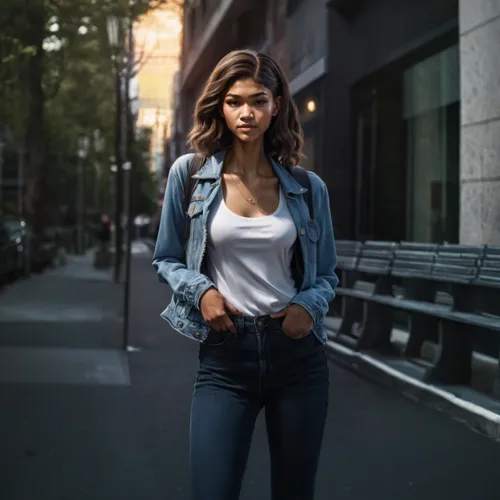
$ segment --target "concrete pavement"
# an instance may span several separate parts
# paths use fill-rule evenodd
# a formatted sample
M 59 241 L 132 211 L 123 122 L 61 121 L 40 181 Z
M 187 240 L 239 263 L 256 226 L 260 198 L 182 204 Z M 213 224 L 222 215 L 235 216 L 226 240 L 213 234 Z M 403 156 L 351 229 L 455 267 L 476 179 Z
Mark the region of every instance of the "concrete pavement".
M 190 398 L 197 365 L 197 344 L 174 333 L 158 315 L 169 299 L 168 287 L 157 282 L 147 253 L 138 252 L 133 259 L 132 278 L 131 345 L 139 349 L 125 355 L 131 380 L 129 385 L 62 383 L 0 383 L 0 499 L 5 500 L 189 500 L 188 453 L 188 435 Z M 331 364 L 331 401 L 318 480 L 317 500 L 364 500 L 369 499 L 440 500 L 444 498 L 493 500 L 498 498 L 500 487 L 500 445 L 442 414 Z M 261 417 L 257 425 L 241 500 L 269 500 L 269 462 L 264 424 Z M 111 304 L 102 314 L 100 326 L 94 321 L 88 334 L 98 342 L 106 337 L 106 314 L 112 310 Z M 45 328 L 36 339 L 38 348 L 44 345 L 45 334 L 51 337 L 51 346 L 60 339 Z M 103 297 L 96 292 L 96 303 L 102 303 Z M 82 349 L 80 341 L 68 349 Z M 87 349 L 96 345 L 87 340 Z M 106 349 L 116 354 L 112 344 Z M 0 323 L 4 338 L 4 323 Z M 24 337 L 25 343 L 34 338 Z

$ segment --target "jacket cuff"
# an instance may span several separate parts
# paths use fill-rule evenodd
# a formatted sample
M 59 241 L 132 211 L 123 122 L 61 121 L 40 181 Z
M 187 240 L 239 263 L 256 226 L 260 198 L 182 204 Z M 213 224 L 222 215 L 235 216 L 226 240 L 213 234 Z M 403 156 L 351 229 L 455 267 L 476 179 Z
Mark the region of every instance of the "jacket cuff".
M 318 310 L 314 306 L 313 300 L 307 300 L 307 297 L 300 293 L 292 299 L 291 304 L 295 304 L 299 305 L 305 309 L 311 317 L 313 321 L 313 328 L 314 328 L 323 321 L 323 312 Z
M 211 287 L 215 288 L 214 284 L 209 278 L 204 275 L 200 274 L 187 285 L 185 289 L 184 296 L 184 300 L 189 304 L 199 309 L 199 304 L 202 297 L 205 292 Z

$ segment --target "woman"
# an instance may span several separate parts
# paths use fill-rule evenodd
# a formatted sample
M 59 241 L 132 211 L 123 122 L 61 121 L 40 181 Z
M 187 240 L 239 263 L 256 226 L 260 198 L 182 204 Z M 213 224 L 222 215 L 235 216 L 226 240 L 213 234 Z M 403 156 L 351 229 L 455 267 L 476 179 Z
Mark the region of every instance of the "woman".
M 192 400 L 190 438 L 193 500 L 236 500 L 239 496 L 255 422 L 260 410 L 264 407 L 270 448 L 272 500 L 313 500 L 315 479 L 328 403 L 328 369 L 323 346 L 327 337 L 321 326 L 338 281 L 334 272 L 336 258 L 328 195 L 325 185 L 314 173 L 308 173 L 316 219 L 311 219 L 304 196 L 307 190 L 294 179 L 289 168 L 301 158 L 302 133 L 286 79 L 277 64 L 268 56 L 248 50 L 231 52 L 221 60 L 212 73 L 196 106 L 189 142 L 193 149 L 207 156 L 205 163 L 194 176 L 197 182 L 194 193 L 184 200 L 192 155 L 180 157 L 170 170 L 154 260 L 160 280 L 169 283 L 174 293 L 172 301 L 162 315 L 177 331 L 200 342 L 199 367 Z M 292 276 L 296 258 L 304 265 L 299 284 Z M 186 216 L 190 218 L 189 241 L 185 241 Z

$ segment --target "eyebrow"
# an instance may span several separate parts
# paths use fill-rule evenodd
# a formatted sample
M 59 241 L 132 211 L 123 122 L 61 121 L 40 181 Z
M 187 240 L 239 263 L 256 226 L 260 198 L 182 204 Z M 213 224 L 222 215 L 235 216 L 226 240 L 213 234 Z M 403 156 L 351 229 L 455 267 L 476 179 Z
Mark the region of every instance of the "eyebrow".
M 266 96 L 267 98 L 267 93 L 265 92 L 259 92 L 248 96 L 251 98 L 253 98 L 261 96 Z M 225 97 L 241 98 L 241 96 L 236 94 L 228 93 Z

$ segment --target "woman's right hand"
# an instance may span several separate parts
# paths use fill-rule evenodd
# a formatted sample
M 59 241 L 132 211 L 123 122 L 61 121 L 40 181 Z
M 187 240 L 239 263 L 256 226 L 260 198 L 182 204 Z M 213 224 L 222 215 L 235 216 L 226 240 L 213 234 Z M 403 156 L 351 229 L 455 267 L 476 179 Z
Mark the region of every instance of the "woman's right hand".
M 204 321 L 214 330 L 218 332 L 224 332 L 229 331 L 233 333 L 236 333 L 235 325 L 229 317 L 228 312 L 234 315 L 243 315 L 243 313 L 237 309 L 231 304 L 215 289 L 211 287 L 202 297 L 200 303 L 200 308 Z

